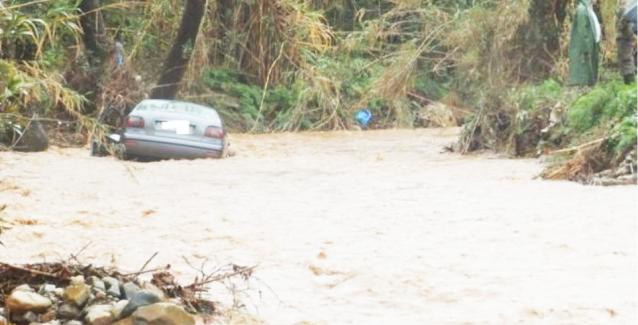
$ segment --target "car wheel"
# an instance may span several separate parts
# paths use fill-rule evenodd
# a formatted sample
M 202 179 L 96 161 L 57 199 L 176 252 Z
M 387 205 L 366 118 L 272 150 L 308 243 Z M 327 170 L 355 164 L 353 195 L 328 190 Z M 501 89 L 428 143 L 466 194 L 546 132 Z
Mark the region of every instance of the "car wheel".
M 96 157 L 102 157 L 108 154 L 105 147 L 96 140 L 94 138 L 91 142 L 90 147 L 90 155 Z
M 125 146 L 121 144 L 115 146 L 115 155 L 118 159 L 126 161 L 126 160 L 130 160 L 130 155 L 127 154 Z

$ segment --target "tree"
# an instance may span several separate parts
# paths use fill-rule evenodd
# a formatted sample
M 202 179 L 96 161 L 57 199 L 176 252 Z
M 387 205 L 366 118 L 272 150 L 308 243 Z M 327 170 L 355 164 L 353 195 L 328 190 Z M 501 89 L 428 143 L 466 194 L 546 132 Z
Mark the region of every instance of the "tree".
M 164 64 L 162 73 L 158 83 L 151 93 L 151 98 L 158 99 L 174 99 L 179 89 L 179 85 L 185 73 L 192 54 L 206 7 L 206 0 L 187 0 L 185 6 L 179 30 L 170 52 Z
M 106 42 L 105 29 L 102 15 L 99 9 L 99 0 L 84 0 L 80 3 L 79 7 L 83 14 L 82 15 L 80 21 L 83 31 L 83 38 L 86 49 L 90 52 L 90 57 L 100 60 L 105 56 L 105 44 Z

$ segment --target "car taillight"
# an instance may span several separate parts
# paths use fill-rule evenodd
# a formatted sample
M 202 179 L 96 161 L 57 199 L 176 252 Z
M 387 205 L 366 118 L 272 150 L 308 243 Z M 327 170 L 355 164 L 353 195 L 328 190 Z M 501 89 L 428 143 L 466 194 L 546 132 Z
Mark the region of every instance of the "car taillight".
M 206 128 L 204 135 L 207 137 L 219 139 L 223 139 L 225 135 L 225 133 L 223 129 L 216 127 L 214 127 L 210 126 Z
M 134 116 L 128 116 L 126 119 L 126 127 L 131 128 L 144 128 L 145 125 L 144 120 L 142 117 Z

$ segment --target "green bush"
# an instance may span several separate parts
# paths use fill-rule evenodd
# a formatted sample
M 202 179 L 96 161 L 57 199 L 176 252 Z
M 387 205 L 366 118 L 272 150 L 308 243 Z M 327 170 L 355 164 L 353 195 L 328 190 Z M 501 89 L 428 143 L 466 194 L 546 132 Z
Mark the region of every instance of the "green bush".
M 531 111 L 536 110 L 540 107 L 554 106 L 563 96 L 564 88 L 556 80 L 551 79 L 545 81 L 539 85 L 535 85 L 527 86 L 515 91 L 511 95 L 511 100 L 516 103 L 519 109 L 526 111 Z
M 287 122 L 288 112 L 297 101 L 300 85 L 296 84 L 289 86 L 278 85 L 269 87 L 264 97 L 263 88 L 254 84 L 247 83 L 239 72 L 227 69 L 211 69 L 204 74 L 203 81 L 206 86 L 213 90 L 224 94 L 236 99 L 236 108 L 221 102 L 215 102 L 209 103 L 219 109 L 223 117 L 229 120 L 230 126 L 244 131 L 251 129 L 257 124 L 257 129 L 264 131 L 270 127 L 277 128 Z
M 621 155 L 631 149 L 636 147 L 637 141 L 637 131 L 638 125 L 635 113 L 634 115 L 625 117 L 613 130 L 613 134 L 612 138 L 610 142 L 614 150 L 617 155 Z
M 569 107 L 568 116 L 568 125 L 573 131 L 583 133 L 597 126 L 601 126 L 607 124 L 615 125 L 625 118 L 630 117 L 636 114 L 636 85 L 625 85 L 619 81 L 612 81 L 612 82 L 601 84 L 579 98 Z

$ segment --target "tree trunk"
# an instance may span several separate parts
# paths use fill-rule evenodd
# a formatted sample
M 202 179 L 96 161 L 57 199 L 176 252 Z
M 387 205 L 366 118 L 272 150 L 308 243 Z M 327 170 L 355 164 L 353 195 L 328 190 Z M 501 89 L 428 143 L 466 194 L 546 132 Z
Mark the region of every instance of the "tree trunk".
M 152 91 L 151 98 L 156 99 L 174 99 L 178 92 L 180 83 L 185 73 L 192 54 L 205 10 L 206 4 L 206 0 L 187 0 L 185 6 L 179 30 L 168 57 L 165 62 L 161 76 L 157 85 Z
M 101 13 L 98 0 L 83 0 L 79 7 L 84 14 L 80 17 L 80 22 L 84 33 L 83 38 L 86 49 L 90 52 L 89 58 L 96 58 L 99 60 L 103 59 L 105 55 L 105 48 L 106 38 L 103 18 Z
M 561 47 L 561 35 L 563 22 L 566 16 L 566 7 L 571 0 L 532 0 L 528 9 L 529 21 L 521 26 L 518 32 L 518 40 L 519 47 L 517 51 L 521 51 L 526 54 L 527 58 L 520 68 L 521 76 L 545 78 L 551 71 L 555 63 L 554 61 L 557 54 Z

